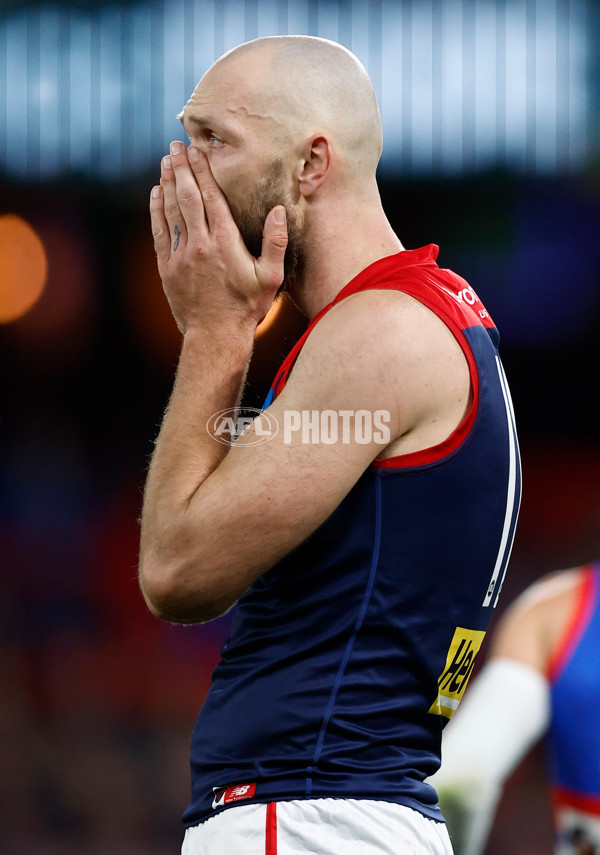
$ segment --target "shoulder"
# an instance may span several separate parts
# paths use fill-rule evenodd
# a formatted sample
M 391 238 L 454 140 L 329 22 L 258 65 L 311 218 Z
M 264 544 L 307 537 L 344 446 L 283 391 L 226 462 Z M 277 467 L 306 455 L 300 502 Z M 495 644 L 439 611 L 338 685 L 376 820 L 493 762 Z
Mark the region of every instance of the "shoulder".
M 433 382 L 447 380 L 454 370 L 465 375 L 466 361 L 457 340 L 442 320 L 431 310 L 414 298 L 400 291 L 374 289 L 350 295 L 331 307 L 312 329 L 304 344 L 296 362 L 299 368 L 306 368 L 311 376 L 316 369 L 321 374 L 324 370 L 340 378 L 351 373 L 354 383 L 364 372 L 370 381 L 374 373 L 379 377 L 399 383 L 405 390 L 417 395 L 424 390 L 430 400 L 432 389 L 423 389 L 423 381 Z
M 506 611 L 500 620 L 495 635 L 492 650 L 493 657 L 511 658 L 529 665 L 545 673 L 554 652 L 574 612 L 585 576 L 584 567 L 576 567 L 546 575 L 526 589 Z
M 315 326 L 310 336 L 315 342 L 322 335 L 337 335 L 341 341 L 350 330 L 366 340 L 373 342 L 373 334 L 389 335 L 396 346 L 406 347 L 439 345 L 446 341 L 454 341 L 454 337 L 440 317 L 433 311 L 415 298 L 404 292 L 393 289 L 379 289 L 375 288 L 355 293 L 335 303 Z
M 321 405 L 337 409 L 382 411 L 388 413 L 392 440 L 384 456 L 401 454 L 434 446 L 451 434 L 462 421 L 471 398 L 471 376 L 467 360 L 457 340 L 442 320 L 420 302 L 403 292 L 375 289 L 351 295 L 332 306 L 316 324 L 306 339 L 291 372 L 283 394 L 289 407 L 316 409 Z

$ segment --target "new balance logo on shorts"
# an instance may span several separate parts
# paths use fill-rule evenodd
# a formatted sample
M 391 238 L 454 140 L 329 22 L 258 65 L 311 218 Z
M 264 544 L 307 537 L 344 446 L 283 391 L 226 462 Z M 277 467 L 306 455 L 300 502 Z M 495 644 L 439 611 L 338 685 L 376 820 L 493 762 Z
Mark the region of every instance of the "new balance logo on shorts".
M 215 809 L 239 801 L 252 798 L 254 796 L 256 788 L 256 783 L 235 785 L 227 788 L 214 787 L 213 790 L 214 796 L 212 806 Z

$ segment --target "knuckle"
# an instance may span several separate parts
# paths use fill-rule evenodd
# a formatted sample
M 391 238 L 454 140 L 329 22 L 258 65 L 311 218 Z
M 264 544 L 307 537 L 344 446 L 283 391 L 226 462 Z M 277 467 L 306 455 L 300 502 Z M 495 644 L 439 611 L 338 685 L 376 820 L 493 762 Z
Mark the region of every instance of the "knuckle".
M 210 186 L 202 190 L 202 196 L 204 200 L 210 203 L 216 201 L 219 197 L 219 192 L 217 188 L 213 186 Z
M 232 236 L 227 230 L 221 229 L 215 232 L 214 239 L 216 246 L 220 249 L 225 249 L 229 248 L 232 244 Z
M 189 203 L 197 200 L 198 196 L 197 191 L 194 191 L 194 189 L 189 187 L 183 187 L 178 192 L 178 196 L 183 202 Z
M 279 271 L 273 270 L 266 273 L 262 281 L 264 286 L 269 289 L 278 288 L 281 284 L 283 280 L 283 276 Z

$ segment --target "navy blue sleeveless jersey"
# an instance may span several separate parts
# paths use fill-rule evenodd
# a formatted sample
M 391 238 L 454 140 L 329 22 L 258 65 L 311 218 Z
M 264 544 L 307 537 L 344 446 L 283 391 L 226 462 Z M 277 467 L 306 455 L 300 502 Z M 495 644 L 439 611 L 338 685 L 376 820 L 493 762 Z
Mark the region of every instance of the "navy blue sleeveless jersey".
M 411 807 L 434 819 L 442 819 L 433 788 L 423 781 L 439 768 L 441 730 L 458 705 L 499 594 L 514 535 L 520 497 L 520 464 L 510 396 L 497 351 L 498 334 L 487 312 L 468 282 L 435 264 L 438 248 L 433 245 L 382 259 L 367 267 L 315 318 L 283 364 L 266 404 L 282 390 L 296 357 L 310 331 L 331 306 L 353 293 L 370 289 L 393 289 L 409 294 L 437 314 L 457 338 L 470 366 L 474 402 L 462 425 L 441 444 L 421 452 L 373 462 L 339 506 L 311 536 L 253 584 L 235 607 L 230 633 L 194 730 L 191 751 L 192 799 L 183 819 L 190 826 L 233 804 L 317 797 L 348 797 L 386 800 Z
M 565 633 L 550 663 L 548 673 L 551 689 L 551 703 L 552 713 L 547 739 L 550 764 L 550 777 L 556 828 L 564 830 L 582 824 L 582 817 L 586 816 L 597 826 L 596 837 L 600 834 L 600 562 L 584 568 L 577 603 Z

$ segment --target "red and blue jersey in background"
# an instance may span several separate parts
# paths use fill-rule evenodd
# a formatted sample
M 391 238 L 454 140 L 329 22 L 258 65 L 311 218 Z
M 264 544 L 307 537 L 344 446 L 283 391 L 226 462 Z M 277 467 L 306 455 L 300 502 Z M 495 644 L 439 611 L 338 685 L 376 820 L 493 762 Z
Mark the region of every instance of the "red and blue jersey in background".
M 374 461 L 328 519 L 307 539 L 254 583 L 235 606 L 230 633 L 194 730 L 191 751 L 192 799 L 183 819 L 190 826 L 232 805 L 298 798 L 339 797 L 381 799 L 411 807 L 432 818 L 441 819 L 434 789 L 424 781 L 439 768 L 441 730 L 458 705 L 499 594 L 514 535 L 520 499 L 520 462 L 509 392 L 497 349 L 498 332 L 477 295 L 465 280 L 436 264 L 438 248 L 433 245 L 381 259 L 359 273 L 315 319 L 285 361 L 273 385 L 266 405 L 281 392 L 305 339 L 331 307 L 353 293 L 374 289 L 403 291 L 426 306 L 445 323 L 463 349 L 470 371 L 474 401 L 462 425 L 441 444 L 412 454 Z
M 600 853 L 600 561 L 584 568 L 576 604 L 570 621 L 549 665 L 548 673 L 551 689 L 551 719 L 547 737 L 550 766 L 550 776 L 558 851 L 578 852 L 577 845 L 589 847 L 584 851 Z

